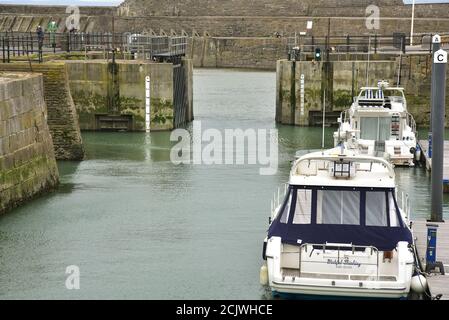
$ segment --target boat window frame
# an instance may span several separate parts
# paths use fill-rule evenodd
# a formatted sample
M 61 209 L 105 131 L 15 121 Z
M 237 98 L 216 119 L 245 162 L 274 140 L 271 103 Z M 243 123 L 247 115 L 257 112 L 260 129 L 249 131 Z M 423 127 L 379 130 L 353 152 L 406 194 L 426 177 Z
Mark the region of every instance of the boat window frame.
M 350 187 L 318 186 L 289 185 L 288 190 L 284 198 L 284 202 L 280 210 L 280 214 L 278 214 L 277 220 L 281 223 L 286 224 L 280 221 L 291 194 L 291 201 L 288 215 L 287 226 L 293 225 L 294 214 L 296 209 L 297 191 L 299 189 L 303 189 L 312 190 L 311 207 L 311 220 L 310 225 L 317 225 L 317 206 L 318 190 L 326 191 L 324 190 L 343 191 L 356 191 L 360 192 L 360 211 L 359 209 L 360 218 L 359 216 L 360 225 L 347 225 L 350 226 L 375 227 L 394 228 L 404 228 L 405 225 L 401 215 L 396 196 L 395 188 L 384 188 L 362 187 Z M 386 204 L 387 226 L 372 226 L 366 225 L 366 192 L 385 192 Z M 391 226 L 390 207 L 390 195 L 395 207 L 397 226 Z M 319 224 L 322 225 L 333 225 L 331 224 Z
M 290 185 L 289 185 L 286 193 L 285 193 L 282 205 L 280 208 L 276 217 L 276 220 L 278 220 L 278 222 L 284 224 L 288 224 L 289 218 L 290 220 L 291 208 L 291 204 L 293 201 L 293 199 L 290 200 L 290 197 L 293 197 L 292 191 L 294 188 L 294 186 Z M 286 222 L 282 222 L 282 218 L 286 206 L 289 205 L 289 201 L 290 203 L 290 207 L 287 216 L 287 220 Z

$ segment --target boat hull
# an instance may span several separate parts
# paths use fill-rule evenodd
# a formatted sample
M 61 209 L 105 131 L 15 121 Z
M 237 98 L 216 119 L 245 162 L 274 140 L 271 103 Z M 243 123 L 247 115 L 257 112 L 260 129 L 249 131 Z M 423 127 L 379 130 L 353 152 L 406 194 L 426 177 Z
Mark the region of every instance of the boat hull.
M 272 291 L 272 295 L 274 299 L 289 300 L 406 300 L 408 299 L 403 297 L 397 298 L 389 298 L 369 296 L 370 297 L 364 296 L 346 296 L 324 295 L 292 293 L 287 293 L 275 291 Z
M 273 296 L 288 299 L 328 300 L 341 300 L 354 299 L 358 300 L 363 299 L 383 299 L 392 300 L 390 299 L 402 300 L 407 299 L 408 291 L 406 288 L 396 289 L 377 289 L 367 288 L 329 287 L 290 285 L 275 283 L 271 283 L 271 288 Z

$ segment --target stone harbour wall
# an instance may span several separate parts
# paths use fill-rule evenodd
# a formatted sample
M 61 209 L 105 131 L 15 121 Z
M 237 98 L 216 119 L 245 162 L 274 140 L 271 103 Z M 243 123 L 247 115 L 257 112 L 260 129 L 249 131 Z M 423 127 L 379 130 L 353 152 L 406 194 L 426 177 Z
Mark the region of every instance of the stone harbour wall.
M 50 21 L 55 21 L 58 26 L 57 32 L 67 32 L 66 20 L 72 13 L 66 13 L 67 6 L 27 5 L 22 5 L 0 4 L 0 32 L 34 32 L 39 24 L 45 29 Z M 80 7 L 80 27 L 79 31 L 86 32 L 99 32 L 101 30 L 111 29 L 112 24 L 111 15 L 117 10 L 113 7 L 108 7 Z
M 370 5 L 375 5 L 379 6 L 383 15 L 390 17 L 400 17 L 406 14 L 411 16 L 411 5 L 405 5 L 402 0 L 286 0 L 259 0 L 255 1 L 235 0 L 178 0 L 167 2 L 156 0 L 126 0 L 120 6 L 119 14 L 131 16 L 175 16 L 179 17 L 190 16 L 253 16 L 257 17 L 264 16 L 322 16 L 331 15 L 352 17 L 358 15 L 364 15 L 366 7 Z M 427 16 L 434 14 L 437 16 L 447 16 L 447 14 L 437 9 L 447 8 L 447 5 L 441 4 L 420 4 L 416 6 L 416 12 L 418 16 Z
M 89 60 L 85 61 L 67 61 L 70 88 L 79 117 L 81 130 L 89 130 L 116 129 L 111 122 L 126 121 L 126 116 L 130 119 L 124 130 L 135 131 L 145 131 L 145 77 L 150 76 L 150 127 L 152 131 L 172 130 L 175 126 L 174 86 L 174 65 L 170 63 L 151 63 L 134 60 L 129 61 L 123 60 L 118 60 L 114 71 L 111 63 L 104 60 Z M 192 75 L 192 65 L 190 60 L 185 59 L 180 67 L 185 69 L 185 79 L 178 87 L 185 86 L 185 100 L 181 106 L 185 118 L 180 121 L 184 123 L 193 120 Z M 111 127 L 105 127 L 100 121 L 110 121 Z
M 47 111 L 44 96 L 44 89 L 41 75 L 0 72 L 0 214 L 14 207 L 39 194 L 50 190 L 56 187 L 59 180 L 58 169 L 56 163 L 52 139 L 47 122 Z
M 187 55 L 193 60 L 194 67 L 224 68 L 229 67 L 240 68 L 263 69 L 275 70 L 276 66 L 276 61 L 286 56 L 286 49 L 287 43 L 285 38 L 253 38 L 231 37 L 193 37 L 189 39 Z
M 409 33 L 412 11 L 412 6 L 404 4 L 402 0 L 260 0 L 256 1 L 234 0 L 184 0 L 167 2 L 154 0 L 127 0 L 119 6 L 117 23 L 118 29 L 132 32 L 151 29 L 157 33 L 162 29 L 166 32 L 173 30 L 179 34 L 184 29 L 190 36 L 194 29 L 201 37 L 205 32 L 214 37 L 270 37 L 276 32 L 286 35 L 292 35 L 296 32 L 306 31 L 307 20 L 313 20 L 313 35 L 318 36 L 327 36 L 329 19 L 331 35 L 342 35 L 346 34 L 357 35 L 370 33 L 389 34 L 399 31 Z M 449 4 L 417 4 L 415 12 L 415 33 L 432 32 L 447 32 L 449 25 Z M 377 5 L 380 10 L 380 30 L 368 30 L 365 23 L 366 12 L 369 5 Z
M 427 127 L 430 126 L 431 100 L 431 66 L 432 62 L 429 55 L 408 55 L 402 58 L 401 82 L 405 89 L 406 97 L 409 111 L 414 117 L 418 125 Z M 449 67 L 446 74 L 446 117 L 445 126 L 449 128 Z M 397 67 L 401 62 L 399 56 L 395 61 Z
M 313 20 L 314 24 L 312 32 L 316 36 L 327 36 L 329 19 L 331 35 L 357 35 L 370 33 L 389 34 L 396 32 L 410 33 L 411 5 L 405 5 L 402 0 L 262 0 L 255 1 L 237 0 L 180 0 L 172 1 L 142 0 L 127 0 L 118 7 L 80 7 L 80 32 L 110 32 L 112 28 L 112 15 L 115 14 L 115 32 L 127 32 L 138 33 L 152 30 L 159 34 L 161 29 L 168 33 L 175 32 L 180 36 L 184 30 L 191 36 L 195 30 L 201 36 L 205 34 L 216 37 L 270 37 L 276 32 L 290 36 L 297 32 L 306 31 L 307 21 Z M 0 5 L 0 31 L 34 32 L 38 24 L 46 27 L 49 21 L 55 20 L 59 27 L 59 32 L 67 31 L 65 20 L 71 14 L 65 12 L 66 6 Z M 434 32 L 447 32 L 449 28 L 449 4 L 416 4 L 415 33 Z M 366 9 L 369 5 L 377 5 L 380 10 L 380 30 L 368 30 L 365 23 Z
M 84 157 L 84 150 L 78 122 L 78 117 L 69 87 L 67 75 L 67 68 L 65 62 L 61 61 L 57 62 L 51 62 L 40 64 L 33 64 L 30 69 L 29 63 L 18 63 L 0 64 L 0 71 L 10 71 L 33 72 L 43 74 L 44 93 L 44 97 L 48 110 L 48 124 L 55 148 L 55 155 L 58 160 L 82 160 Z

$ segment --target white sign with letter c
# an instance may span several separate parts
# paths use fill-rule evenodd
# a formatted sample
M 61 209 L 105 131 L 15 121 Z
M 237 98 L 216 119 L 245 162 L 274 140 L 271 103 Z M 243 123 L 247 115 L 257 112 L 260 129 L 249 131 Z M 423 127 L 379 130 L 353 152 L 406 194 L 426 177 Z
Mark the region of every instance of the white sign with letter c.
M 434 55 L 434 63 L 439 64 L 443 64 L 448 62 L 448 54 L 445 50 L 439 49 L 441 50 L 436 51 Z

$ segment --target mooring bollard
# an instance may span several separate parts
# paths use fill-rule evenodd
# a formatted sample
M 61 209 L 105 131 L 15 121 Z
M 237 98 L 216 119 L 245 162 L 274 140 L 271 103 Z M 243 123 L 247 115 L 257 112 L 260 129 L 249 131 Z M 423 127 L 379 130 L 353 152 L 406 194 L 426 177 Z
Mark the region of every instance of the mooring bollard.
M 436 250 L 437 240 L 437 234 L 438 224 L 427 224 L 427 236 L 426 259 L 426 273 L 434 272 L 437 267 L 442 275 L 445 275 L 444 266 L 442 262 L 436 260 L 436 256 L 437 252 Z

